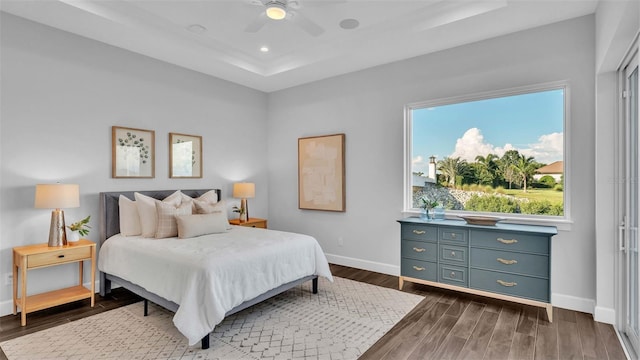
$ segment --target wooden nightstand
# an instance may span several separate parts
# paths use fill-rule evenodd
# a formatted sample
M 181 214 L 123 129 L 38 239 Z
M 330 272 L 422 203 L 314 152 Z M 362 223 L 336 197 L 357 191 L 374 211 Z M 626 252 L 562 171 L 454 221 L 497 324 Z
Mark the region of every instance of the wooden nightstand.
M 17 315 L 18 306 L 21 310 L 21 325 L 26 326 L 26 314 L 28 313 L 87 298 L 91 298 L 91 308 L 95 303 L 95 273 L 96 243 L 82 238 L 77 242 L 61 247 L 50 247 L 46 244 L 39 244 L 17 247 L 13 247 L 13 314 Z M 27 296 L 27 270 L 70 263 L 79 262 L 79 285 L 63 289 Z M 83 286 L 83 265 L 85 260 L 91 260 L 91 288 L 89 289 Z M 18 278 L 20 282 L 20 297 L 18 297 Z
M 238 225 L 247 227 L 262 228 L 266 229 L 267 227 L 267 221 L 266 219 L 256 218 L 250 218 L 245 222 L 240 223 L 239 219 L 233 219 L 228 222 L 232 225 Z

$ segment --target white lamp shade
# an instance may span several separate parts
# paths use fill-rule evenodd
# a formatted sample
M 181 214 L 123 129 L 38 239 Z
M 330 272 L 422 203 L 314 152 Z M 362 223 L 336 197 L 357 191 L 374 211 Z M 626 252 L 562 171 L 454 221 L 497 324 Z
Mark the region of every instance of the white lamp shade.
M 61 209 L 62 208 L 74 208 L 79 207 L 79 184 L 37 184 L 35 192 L 35 208 Z
M 233 190 L 233 197 L 236 198 L 254 198 L 255 196 L 255 184 L 253 183 L 234 183 Z

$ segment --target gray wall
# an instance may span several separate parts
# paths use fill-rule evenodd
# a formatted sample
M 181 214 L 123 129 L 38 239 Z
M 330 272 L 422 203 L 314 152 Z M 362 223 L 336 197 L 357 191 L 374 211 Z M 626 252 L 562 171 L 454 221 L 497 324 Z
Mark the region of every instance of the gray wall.
M 93 230 L 88 238 L 98 241 L 98 192 L 131 189 L 221 188 L 224 196 L 230 196 L 233 181 L 245 180 L 256 182 L 257 198 L 250 200 L 252 216 L 267 217 L 267 149 L 266 94 L 41 25 L 1 12 L 1 60 L 2 82 L 0 125 L 0 200 L 0 315 L 11 312 L 11 288 L 5 285 L 4 276 L 11 272 L 11 247 L 46 242 L 48 237 L 50 210 L 33 208 L 35 184 L 48 182 L 79 183 L 81 193 L 81 208 L 65 210 L 67 223 L 91 214 Z M 156 150 L 156 177 L 152 179 L 111 179 L 111 129 L 113 125 L 155 130 Z M 200 179 L 168 179 L 168 136 L 169 132 L 201 135 L 203 139 L 204 178 Z M 35 293 L 73 284 L 77 277 L 77 266 L 67 265 L 29 272 L 29 293 Z
M 369 69 L 269 94 L 269 198 L 270 226 L 309 233 L 318 239 L 331 261 L 397 275 L 400 257 L 398 218 L 403 217 L 403 107 L 408 103 L 562 80 L 569 81 L 571 113 L 569 120 L 568 176 L 566 189 L 570 192 L 572 224 L 553 238 L 552 287 L 554 305 L 592 312 L 595 298 L 594 173 L 594 74 L 595 52 L 593 15 L 579 18 Z M 297 137 L 333 133 L 346 133 L 346 213 L 335 213 L 297 209 Z M 343 238 L 344 246 L 338 245 L 338 238 Z

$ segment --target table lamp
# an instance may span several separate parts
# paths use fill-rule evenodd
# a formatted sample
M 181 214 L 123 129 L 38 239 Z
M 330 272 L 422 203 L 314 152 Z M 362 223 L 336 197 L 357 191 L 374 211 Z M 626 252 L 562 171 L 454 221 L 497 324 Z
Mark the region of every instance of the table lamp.
M 243 221 L 243 214 L 245 218 L 244 221 L 249 220 L 247 198 L 255 198 L 255 183 L 234 183 L 233 190 L 233 198 L 241 198 L 241 207 L 240 205 L 241 213 L 240 220 Z
M 79 185 L 75 184 L 37 184 L 35 191 L 35 208 L 43 208 L 54 209 L 51 214 L 51 219 L 48 246 L 55 247 L 67 245 L 64 216 L 63 208 L 72 208 L 79 207 Z

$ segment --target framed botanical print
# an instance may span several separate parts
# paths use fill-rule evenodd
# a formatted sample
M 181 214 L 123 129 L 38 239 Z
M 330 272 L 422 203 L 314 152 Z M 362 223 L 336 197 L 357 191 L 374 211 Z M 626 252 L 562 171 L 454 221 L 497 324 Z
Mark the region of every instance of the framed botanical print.
M 170 162 L 169 166 L 170 174 L 170 178 L 202 178 L 202 137 L 200 136 L 175 133 L 169 133 L 169 158 Z
M 345 212 L 345 163 L 344 159 L 345 133 L 332 135 L 298 138 L 298 189 L 299 209 L 305 209 Z
M 151 130 L 147 130 L 114 126 L 112 126 L 112 178 L 155 178 L 155 132 Z

